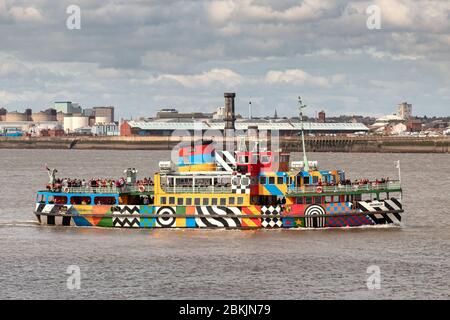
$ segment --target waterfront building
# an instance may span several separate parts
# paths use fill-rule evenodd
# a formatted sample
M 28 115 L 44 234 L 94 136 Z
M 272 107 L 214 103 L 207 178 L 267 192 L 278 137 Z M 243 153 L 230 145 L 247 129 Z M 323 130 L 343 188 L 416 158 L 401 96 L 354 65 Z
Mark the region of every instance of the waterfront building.
M 114 122 L 114 107 L 112 106 L 103 106 L 101 107 L 94 107 L 93 110 L 93 116 L 95 116 L 95 123 L 104 123 L 108 124 Z
M 69 101 L 56 101 L 58 102 L 54 102 L 54 109 L 58 112 L 62 112 L 63 114 L 67 114 L 82 113 L 82 109 L 79 105 L 78 103 L 73 103 Z
M 412 116 L 412 104 L 408 104 L 407 102 L 401 102 L 397 107 L 397 111 L 396 115 L 401 118 L 401 119 L 406 120 L 410 119 Z
M 92 131 L 92 135 L 97 136 L 119 136 L 120 132 L 118 123 L 114 122 L 110 123 L 98 123 L 92 126 L 91 133 Z
M 120 129 L 120 136 L 171 136 L 177 130 L 183 130 L 192 133 L 200 126 L 203 132 L 217 130 L 223 132 L 225 125 L 225 121 L 204 121 L 200 122 L 190 121 L 168 121 L 164 122 L 156 121 L 135 121 L 131 120 L 122 122 Z M 283 119 L 278 121 L 274 121 L 263 119 L 250 119 L 245 120 L 239 120 L 235 122 L 235 126 L 236 130 L 248 130 L 249 127 L 259 129 L 257 130 L 278 131 L 281 135 L 288 136 L 293 136 L 298 135 L 301 131 L 301 125 L 298 120 L 288 119 Z M 359 132 L 368 132 L 369 128 L 363 124 L 359 123 L 324 123 L 310 122 L 304 124 L 307 133 L 316 135 L 333 134 L 349 134 Z

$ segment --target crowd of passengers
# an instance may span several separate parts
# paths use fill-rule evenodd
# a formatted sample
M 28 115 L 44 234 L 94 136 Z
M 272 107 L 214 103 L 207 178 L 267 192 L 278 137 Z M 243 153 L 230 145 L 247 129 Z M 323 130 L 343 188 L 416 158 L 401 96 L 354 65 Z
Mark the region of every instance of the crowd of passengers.
M 380 184 L 384 184 L 389 182 L 389 176 L 388 178 L 384 178 L 373 180 L 366 179 L 362 179 L 351 181 L 350 179 L 342 180 L 344 181 L 339 181 L 337 184 L 333 182 L 331 183 L 326 182 L 322 182 L 321 180 L 318 181 L 318 185 L 321 186 L 355 186 L 353 185 L 361 186 L 371 184 L 379 185 Z
M 57 178 L 53 186 L 51 185 L 47 185 L 47 190 L 53 190 L 58 192 L 62 190 L 67 187 L 70 188 L 114 188 L 112 187 L 121 188 L 126 185 L 126 181 L 124 178 L 116 179 L 94 179 L 87 180 L 83 179 L 61 178 Z M 145 177 L 144 179 L 136 181 L 135 185 L 136 187 L 143 186 L 154 186 L 153 179 Z

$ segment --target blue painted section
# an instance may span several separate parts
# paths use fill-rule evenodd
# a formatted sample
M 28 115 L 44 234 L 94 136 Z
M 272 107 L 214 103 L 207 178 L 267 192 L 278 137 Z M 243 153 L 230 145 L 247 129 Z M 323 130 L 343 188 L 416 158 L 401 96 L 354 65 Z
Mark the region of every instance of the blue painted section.
M 215 162 L 215 158 L 213 155 L 209 154 L 197 154 L 199 155 L 194 155 L 179 157 L 178 165 L 180 166 L 196 164 L 214 163 Z
M 279 188 L 275 185 L 271 185 L 267 184 L 268 185 L 264 185 L 264 186 L 271 195 L 273 195 L 282 196 L 283 194 Z
M 85 217 L 79 216 L 74 216 L 72 217 L 76 226 L 88 227 L 93 225 L 84 218 Z
M 118 198 L 118 194 L 112 194 L 84 193 L 58 193 L 42 191 L 38 191 L 36 195 L 44 195 L 45 197 L 45 204 L 49 204 L 49 197 L 51 196 L 55 197 L 56 196 L 61 196 L 67 197 L 67 202 L 66 204 L 70 205 L 71 203 L 71 198 L 75 196 L 76 197 L 89 197 L 91 200 L 91 204 L 94 204 L 94 198 L 97 197 L 111 197 L 115 198 L 115 204 L 119 204 Z M 38 198 L 36 202 L 38 202 Z
M 186 218 L 186 227 L 193 228 L 197 227 L 195 220 L 195 218 Z

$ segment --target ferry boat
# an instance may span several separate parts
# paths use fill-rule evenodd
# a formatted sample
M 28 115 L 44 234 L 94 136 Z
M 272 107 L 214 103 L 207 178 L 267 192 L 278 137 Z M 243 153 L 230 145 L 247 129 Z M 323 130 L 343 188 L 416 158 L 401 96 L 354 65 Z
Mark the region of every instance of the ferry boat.
M 352 227 L 382 225 L 400 225 L 403 213 L 401 180 L 386 179 L 349 181 L 344 171 L 339 169 L 321 170 L 316 161 L 308 161 L 305 150 L 304 133 L 302 129 L 303 161 L 290 161 L 290 154 L 279 150 L 268 150 L 264 148 L 246 148 L 245 142 L 234 152 L 218 150 L 212 141 L 198 141 L 179 146 L 177 164 L 170 161 L 161 161 L 153 179 L 138 180 L 136 168 L 125 169 L 126 178 L 85 182 L 80 185 L 80 180 L 63 180 L 55 178 L 58 170 L 47 168 L 50 178 L 46 190 L 38 191 L 35 214 L 39 222 L 44 225 L 121 228 L 220 228 L 231 229 L 322 228 Z M 300 101 L 300 110 L 305 107 Z M 302 110 L 300 119 L 303 123 Z

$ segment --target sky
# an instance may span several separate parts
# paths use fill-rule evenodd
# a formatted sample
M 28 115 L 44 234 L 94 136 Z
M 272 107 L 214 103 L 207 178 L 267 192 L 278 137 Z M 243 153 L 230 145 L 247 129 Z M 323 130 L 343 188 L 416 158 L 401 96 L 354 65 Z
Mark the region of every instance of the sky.
M 398 103 L 405 101 L 412 103 L 414 115 L 450 115 L 450 0 L 398 0 L 349 1 L 333 0 L 223 0 L 218 1 L 132 0 L 57 0 L 14 1 L 0 0 L 0 106 L 12 111 L 30 107 L 34 110 L 47 109 L 55 101 L 74 101 L 84 107 L 115 105 L 117 117 L 126 118 L 154 115 L 160 108 L 176 108 L 182 112 L 196 111 L 211 112 L 223 104 L 223 92 L 236 92 L 236 111 L 244 116 L 248 116 L 248 101 L 252 102 L 252 116 L 274 115 L 292 117 L 298 114 L 297 97 L 301 96 L 308 106 L 306 114 L 312 116 L 322 109 L 329 115 L 356 114 L 375 116 L 394 113 Z M 80 7 L 80 29 L 68 29 L 67 20 L 74 21 L 67 9 L 71 4 Z M 379 28 L 368 28 L 368 22 L 378 21 L 369 6 L 379 9 Z

